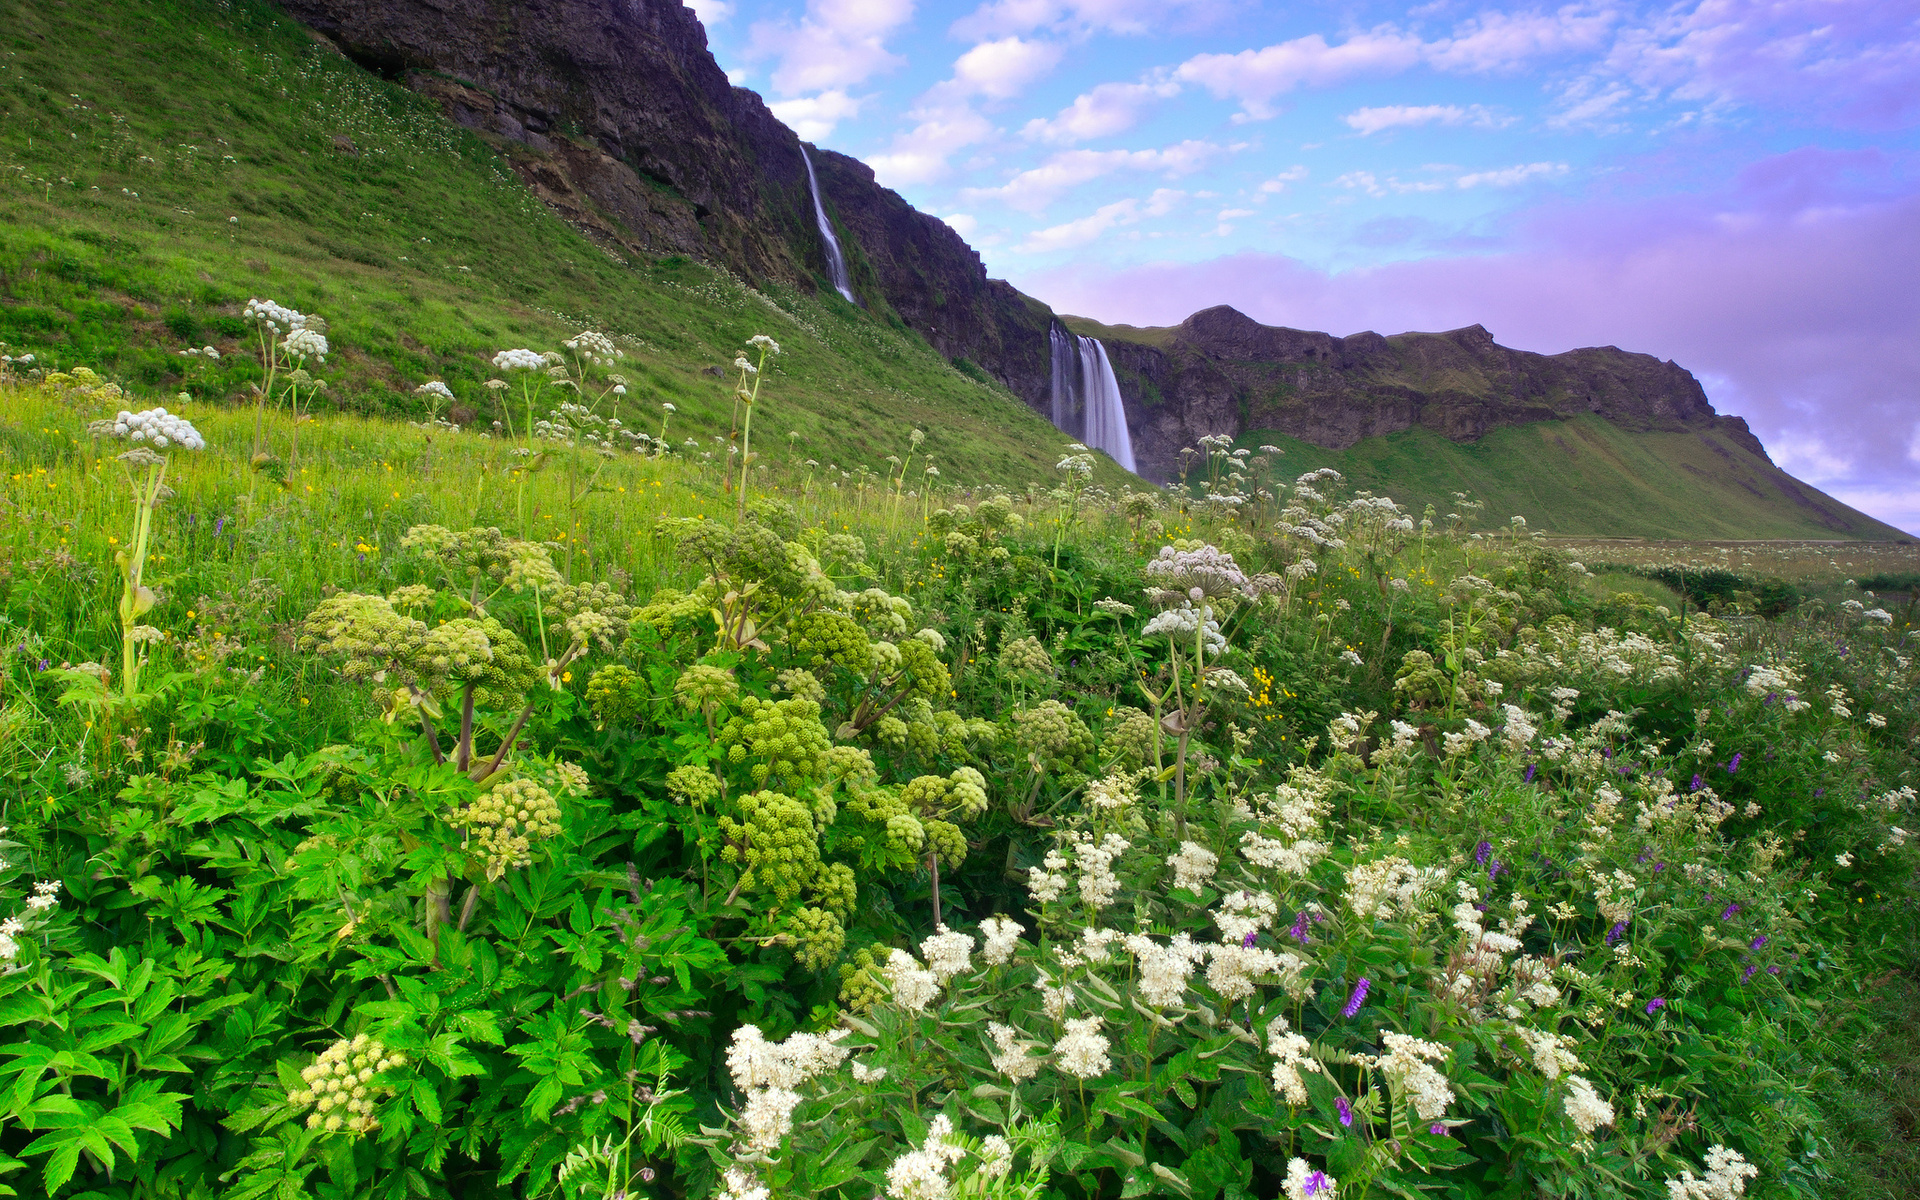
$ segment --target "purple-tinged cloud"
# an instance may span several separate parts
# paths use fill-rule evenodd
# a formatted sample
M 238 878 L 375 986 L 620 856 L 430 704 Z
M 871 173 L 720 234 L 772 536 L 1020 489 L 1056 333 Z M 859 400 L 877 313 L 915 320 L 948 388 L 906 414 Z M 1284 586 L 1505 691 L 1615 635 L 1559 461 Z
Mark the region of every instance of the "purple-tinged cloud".
M 1511 234 L 1489 253 L 1466 253 L 1430 243 L 1430 257 L 1331 275 L 1279 254 L 1243 253 L 1198 263 L 1155 263 L 1115 269 L 1082 262 L 1014 280 L 1059 310 L 1135 325 L 1176 323 L 1200 308 L 1226 302 L 1265 322 L 1334 332 L 1442 330 L 1481 322 L 1506 345 L 1547 352 L 1606 343 L 1675 360 L 1699 376 L 1719 410 L 1745 416 L 1783 467 L 1890 523 L 1920 532 L 1920 203 L 1920 187 L 1897 178 L 1879 153 L 1804 149 L 1754 163 L 1720 194 L 1556 203 L 1516 215 Z

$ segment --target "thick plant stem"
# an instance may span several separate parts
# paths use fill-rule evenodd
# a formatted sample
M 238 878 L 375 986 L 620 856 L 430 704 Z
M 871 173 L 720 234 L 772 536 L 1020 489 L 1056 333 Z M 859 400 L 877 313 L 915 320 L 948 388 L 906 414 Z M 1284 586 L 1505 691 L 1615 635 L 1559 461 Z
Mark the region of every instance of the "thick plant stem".
M 139 645 L 133 634 L 139 618 L 153 602 L 143 584 L 144 569 L 150 539 L 152 515 L 167 468 L 167 460 L 163 457 L 157 464 L 149 466 L 146 486 L 136 489 L 137 509 L 133 544 L 129 553 L 122 556 L 124 587 L 120 610 L 123 632 L 122 695 L 129 698 L 136 693 L 140 662 Z

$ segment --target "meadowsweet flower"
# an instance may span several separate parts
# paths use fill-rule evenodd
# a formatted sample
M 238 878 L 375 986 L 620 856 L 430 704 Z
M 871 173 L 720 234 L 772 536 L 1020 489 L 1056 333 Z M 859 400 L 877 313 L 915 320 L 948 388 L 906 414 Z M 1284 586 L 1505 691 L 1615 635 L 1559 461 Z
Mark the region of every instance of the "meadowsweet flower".
M 746 1146 L 752 1150 L 768 1152 L 777 1150 L 792 1128 L 792 1114 L 803 1098 L 794 1090 L 776 1087 L 762 1087 L 750 1092 L 739 1119 L 746 1134 Z
M 761 1184 L 758 1178 L 740 1166 L 729 1166 L 723 1176 L 723 1188 L 716 1200 L 770 1200 L 770 1190 Z
M 1336 1200 L 1336 1180 L 1322 1171 L 1311 1168 L 1305 1160 L 1295 1157 L 1290 1160 L 1283 1188 L 1287 1200 Z
M 1190 977 L 1198 964 L 1208 954 L 1205 946 L 1193 943 L 1189 935 L 1183 932 L 1173 937 L 1168 944 L 1162 945 L 1143 935 L 1136 934 L 1126 939 L 1126 948 L 1134 954 L 1139 968 L 1138 988 L 1143 999 L 1153 1007 L 1166 1007 L 1178 1004 L 1184 998 Z
M 1036 1043 L 1019 1040 L 1016 1029 L 997 1022 L 988 1022 L 988 1032 L 995 1048 L 990 1054 L 994 1069 L 1016 1084 L 1032 1078 L 1045 1063 L 1045 1059 L 1030 1054 Z
M 1615 1118 L 1614 1110 L 1608 1102 L 1601 1098 L 1587 1079 L 1578 1075 L 1568 1075 L 1569 1092 L 1564 1102 L 1564 1111 L 1583 1134 L 1590 1136 L 1599 1126 L 1611 1126 Z
M 893 998 L 896 1004 L 911 1012 L 923 1012 L 939 993 L 939 981 L 933 972 L 922 969 L 913 956 L 894 948 L 889 957 L 885 972 L 892 987 Z
M 943 984 L 953 977 L 969 969 L 974 942 L 970 935 L 952 930 L 942 923 L 935 934 L 922 941 L 920 948 L 928 967 L 936 981 Z
M 1272 1071 L 1272 1077 L 1275 1089 L 1285 1097 L 1288 1103 L 1296 1106 L 1308 1103 L 1309 1098 L 1300 1072 L 1322 1073 L 1322 1066 L 1310 1053 L 1310 1044 L 1304 1036 L 1288 1031 L 1288 1025 L 1284 1017 L 1277 1017 L 1268 1030 L 1268 1050 L 1276 1059 Z
M 1214 914 L 1214 919 L 1224 939 L 1241 940 L 1262 929 L 1270 928 L 1278 913 L 1278 905 L 1270 895 L 1240 890 L 1223 897 L 1220 910 Z
M 1717 1143 L 1708 1152 L 1706 1159 L 1706 1177 L 1696 1177 L 1690 1168 L 1683 1168 L 1680 1176 L 1667 1181 L 1668 1200 L 1737 1200 L 1745 1194 L 1746 1181 L 1758 1176 L 1758 1168 L 1745 1161 L 1741 1154 Z
M 1557 1079 L 1562 1072 L 1583 1069 L 1584 1065 L 1569 1050 L 1572 1040 L 1550 1031 L 1540 1031 L 1518 1026 L 1515 1032 L 1529 1047 L 1535 1065 L 1547 1079 Z
M 1211 880 L 1217 869 L 1219 860 L 1217 855 L 1193 842 L 1184 840 L 1179 851 L 1169 857 L 1168 863 L 1174 871 L 1174 887 L 1197 893 Z
M 954 1140 L 951 1119 L 942 1114 L 934 1117 L 929 1126 L 927 1137 L 920 1147 L 897 1158 L 887 1171 L 887 1195 L 897 1200 L 947 1200 L 952 1191 L 952 1182 L 947 1173 L 948 1168 L 966 1156 L 966 1150 Z
M 1004 965 L 1010 960 L 1018 944 L 1019 936 L 1024 930 L 1024 926 L 1006 917 L 990 917 L 980 923 L 980 931 L 984 941 L 982 952 L 983 961 L 992 966 Z
M 1065 1021 L 1066 1032 L 1056 1044 L 1054 1050 L 1057 1065 L 1062 1072 L 1082 1080 L 1090 1079 L 1103 1074 L 1112 1067 L 1108 1056 L 1109 1040 L 1098 1032 L 1101 1022 L 1099 1016 L 1085 1017 Z
M 1235 942 L 1209 946 L 1206 979 L 1209 987 L 1223 999 L 1231 1002 L 1247 998 L 1255 992 L 1255 979 L 1280 973 L 1284 983 L 1289 979 L 1296 979 L 1306 963 L 1296 956 L 1248 946 Z
M 1395 1032 L 1382 1030 L 1381 1039 L 1389 1052 L 1380 1059 L 1379 1066 L 1403 1101 L 1410 1101 L 1422 1120 L 1432 1121 L 1442 1117 L 1454 1097 L 1446 1077 L 1429 1064 L 1445 1062 L 1450 1051 L 1444 1046 Z

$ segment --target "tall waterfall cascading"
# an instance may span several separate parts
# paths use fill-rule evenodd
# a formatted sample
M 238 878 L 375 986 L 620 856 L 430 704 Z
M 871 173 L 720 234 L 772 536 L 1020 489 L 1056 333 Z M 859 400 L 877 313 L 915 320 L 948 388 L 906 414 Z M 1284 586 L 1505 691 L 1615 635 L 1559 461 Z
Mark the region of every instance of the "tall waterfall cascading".
M 1051 416 L 1055 427 L 1106 453 L 1128 472 L 1137 472 L 1129 430 L 1118 384 L 1103 344 L 1097 339 L 1078 336 L 1056 324 L 1050 330 L 1051 368 Z
M 832 284 L 837 292 L 850 302 L 857 302 L 850 287 L 850 278 L 842 249 L 823 205 L 815 171 L 806 147 L 802 143 L 801 151 L 806 167 L 817 225 L 823 241 Z

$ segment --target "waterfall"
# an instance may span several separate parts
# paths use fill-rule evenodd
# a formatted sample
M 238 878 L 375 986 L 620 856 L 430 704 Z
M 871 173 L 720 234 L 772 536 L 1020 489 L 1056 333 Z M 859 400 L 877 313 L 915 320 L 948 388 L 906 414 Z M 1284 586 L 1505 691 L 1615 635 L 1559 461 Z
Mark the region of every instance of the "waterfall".
M 1129 473 L 1137 471 L 1130 436 L 1119 387 L 1103 344 L 1097 339 L 1077 336 L 1056 323 L 1050 328 L 1052 420 L 1055 426 L 1091 447 L 1106 453 Z
M 837 292 L 850 302 L 857 302 L 850 286 L 850 278 L 842 249 L 823 205 L 815 171 L 804 142 L 800 148 L 806 167 L 817 225 L 823 242 L 832 284 Z

